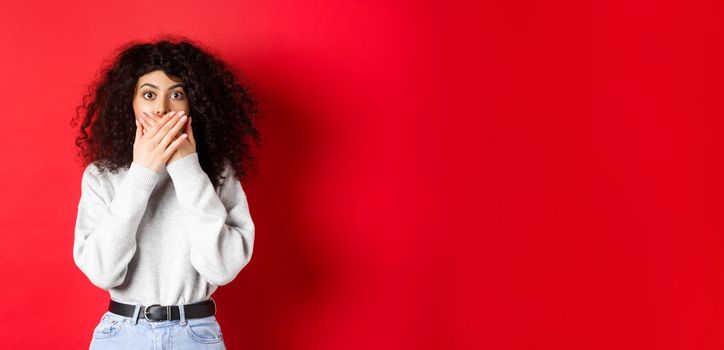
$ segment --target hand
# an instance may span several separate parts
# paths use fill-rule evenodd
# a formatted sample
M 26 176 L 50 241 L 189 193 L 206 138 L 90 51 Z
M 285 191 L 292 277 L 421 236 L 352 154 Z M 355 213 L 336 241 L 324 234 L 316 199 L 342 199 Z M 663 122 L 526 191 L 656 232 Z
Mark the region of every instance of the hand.
M 168 164 L 170 164 L 176 160 L 177 160 L 195 152 L 196 152 L 196 143 L 195 138 L 193 134 L 192 124 L 192 118 L 188 116 L 188 122 L 184 128 L 184 132 L 188 135 L 187 139 L 181 142 L 181 144 L 169 159 Z M 142 116 L 148 117 L 146 119 L 151 126 L 155 125 L 163 121 L 168 115 L 172 115 L 177 112 L 172 112 L 163 117 L 160 117 L 142 112 Z M 185 113 L 182 111 L 176 113 L 180 117 Z
M 141 121 L 136 120 L 136 130 L 134 143 L 133 162 L 151 169 L 158 173 L 168 160 L 183 142 L 186 142 L 187 134 L 177 135 L 179 131 L 184 124 L 186 118 L 180 118 L 176 116 L 165 118 L 154 125 L 148 124 L 148 120 L 141 116 Z

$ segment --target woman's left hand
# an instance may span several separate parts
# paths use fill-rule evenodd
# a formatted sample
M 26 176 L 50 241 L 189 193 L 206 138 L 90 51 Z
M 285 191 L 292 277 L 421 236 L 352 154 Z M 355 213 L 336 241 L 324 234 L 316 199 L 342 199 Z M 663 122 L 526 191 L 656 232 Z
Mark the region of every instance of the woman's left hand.
M 187 139 L 183 140 L 176 150 L 168 160 L 167 165 L 179 159 L 196 152 L 196 143 L 191 125 L 193 119 L 189 116 L 186 123 L 184 127 L 184 131 L 187 135 Z M 152 125 L 161 121 L 161 117 L 142 112 L 148 122 Z M 144 127 L 143 133 L 145 133 L 145 124 L 141 123 Z

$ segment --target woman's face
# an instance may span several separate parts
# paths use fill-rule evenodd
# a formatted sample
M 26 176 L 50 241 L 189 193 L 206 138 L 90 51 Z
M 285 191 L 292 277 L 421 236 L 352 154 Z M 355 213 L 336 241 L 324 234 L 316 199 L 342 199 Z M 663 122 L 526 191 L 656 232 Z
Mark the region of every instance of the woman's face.
M 161 70 L 155 70 L 140 77 L 136 83 L 133 101 L 133 107 L 136 120 L 138 120 L 143 112 L 153 115 L 162 116 L 169 112 L 174 111 L 179 112 L 183 110 L 187 116 L 189 112 L 189 102 L 182 81 L 175 77 L 169 77 Z

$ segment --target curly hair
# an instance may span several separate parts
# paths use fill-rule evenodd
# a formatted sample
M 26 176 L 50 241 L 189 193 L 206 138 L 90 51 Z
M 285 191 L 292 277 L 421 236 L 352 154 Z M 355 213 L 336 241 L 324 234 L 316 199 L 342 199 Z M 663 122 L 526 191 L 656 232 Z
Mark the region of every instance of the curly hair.
M 70 124 L 75 128 L 82 117 L 80 132 L 75 141 L 76 148 L 85 165 L 95 162 L 101 172 L 106 171 L 116 172 L 120 168 L 128 168 L 133 160 L 133 145 L 135 137 L 135 118 L 132 104 L 136 82 L 141 76 L 156 70 L 162 70 L 166 75 L 178 77 L 183 80 L 189 100 L 189 115 L 193 116 L 192 128 L 197 143 L 196 148 L 201 166 L 217 190 L 223 181 L 222 173 L 228 162 L 235 171 L 234 176 L 240 180 L 248 175 L 247 169 L 257 171 L 253 165 L 254 157 L 251 152 L 252 140 L 258 145 L 261 140 L 256 124 L 259 115 L 257 105 L 248 87 L 240 83 L 241 73 L 223 61 L 217 53 L 189 39 L 177 36 L 164 36 L 149 42 L 130 42 L 117 49 L 109 63 L 105 63 L 89 86 L 82 103 L 76 110 L 76 116 Z

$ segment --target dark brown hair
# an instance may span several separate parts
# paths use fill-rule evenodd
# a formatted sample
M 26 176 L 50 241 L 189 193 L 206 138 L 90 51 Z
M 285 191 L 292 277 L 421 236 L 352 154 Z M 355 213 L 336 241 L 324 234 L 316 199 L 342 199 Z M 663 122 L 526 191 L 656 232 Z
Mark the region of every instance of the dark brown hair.
M 193 117 L 192 129 L 197 143 L 196 148 L 201 166 L 217 189 L 223 179 L 221 174 L 227 162 L 232 165 L 237 179 L 247 177 L 247 170 L 253 169 L 252 140 L 258 145 L 261 140 L 256 124 L 259 115 L 256 102 L 251 96 L 250 89 L 239 82 L 240 72 L 225 63 L 209 49 L 182 37 L 165 36 L 150 42 L 131 42 L 119 48 L 110 63 L 103 66 L 97 77 L 90 85 L 81 105 L 76 109 L 76 116 L 70 124 L 75 128 L 81 119 L 79 134 L 74 142 L 85 166 L 95 161 L 101 171 L 129 167 L 133 159 L 133 144 L 135 136 L 135 118 L 132 106 L 135 86 L 140 76 L 155 70 L 163 70 L 167 75 L 182 78 L 189 101 L 189 115 Z

